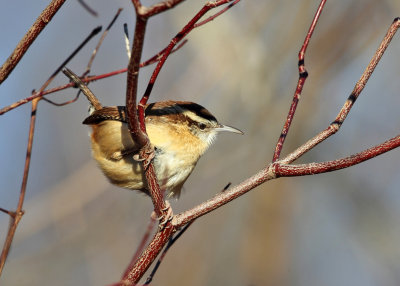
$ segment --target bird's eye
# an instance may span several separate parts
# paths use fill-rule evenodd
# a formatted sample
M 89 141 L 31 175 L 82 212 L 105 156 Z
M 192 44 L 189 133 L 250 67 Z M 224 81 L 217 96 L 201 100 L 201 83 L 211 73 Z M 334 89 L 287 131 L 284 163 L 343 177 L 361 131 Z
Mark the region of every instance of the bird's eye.
M 207 127 L 206 126 L 204 123 L 200 123 L 199 126 L 200 129 L 203 130 Z

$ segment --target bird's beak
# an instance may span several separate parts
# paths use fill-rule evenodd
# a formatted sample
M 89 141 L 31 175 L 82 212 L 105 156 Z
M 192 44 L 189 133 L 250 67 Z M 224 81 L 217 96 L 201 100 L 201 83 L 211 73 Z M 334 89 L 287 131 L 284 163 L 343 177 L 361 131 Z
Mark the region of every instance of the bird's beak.
M 215 130 L 219 132 L 221 131 L 225 131 L 229 132 L 236 133 L 243 135 L 244 133 L 240 130 L 236 128 L 230 126 L 219 124 L 220 125 L 213 130 Z

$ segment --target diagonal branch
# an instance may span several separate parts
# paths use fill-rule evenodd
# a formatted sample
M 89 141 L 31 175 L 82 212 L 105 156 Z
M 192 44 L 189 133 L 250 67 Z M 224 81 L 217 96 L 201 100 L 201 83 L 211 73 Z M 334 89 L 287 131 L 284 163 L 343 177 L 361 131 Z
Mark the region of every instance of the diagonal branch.
M 395 137 L 381 144 L 355 155 L 346 158 L 328 162 L 320 163 L 314 163 L 302 165 L 288 165 L 302 155 L 310 150 L 319 143 L 338 131 L 358 96 L 361 92 L 375 68 L 400 25 L 400 18 L 396 18 L 393 22 L 370 63 L 367 67 L 361 78 L 357 83 L 352 93 L 333 123 L 326 129 L 282 160 L 271 163 L 267 167 L 238 185 L 227 190 L 226 192 L 218 194 L 213 198 L 189 210 L 175 216 L 172 222 L 176 227 L 180 227 L 198 217 L 210 212 L 247 192 L 261 184 L 276 177 L 308 175 L 314 173 L 321 173 L 349 167 L 379 155 L 385 152 L 392 150 L 400 145 L 400 136 Z
M 286 157 L 282 161 L 285 165 L 294 161 L 323 141 L 338 131 L 349 113 L 356 100 L 364 88 L 369 79 L 387 48 L 400 26 L 400 18 L 396 18 L 391 25 L 388 30 L 385 36 L 370 62 L 359 80 L 356 84 L 352 92 L 344 104 L 342 108 L 337 116 L 331 124 L 323 131 L 308 141 Z
M 75 86 L 75 83 L 68 83 L 57 87 L 45 90 L 41 93 L 35 92 L 30 96 L 15 102 L 12 104 L 1 109 L 0 110 L 0 115 L 4 115 L 3 114 L 29 102 L 38 97 L 57 92 Z M 88 76 L 80 79 L 85 83 L 87 83 L 116 75 L 127 72 L 127 68 L 114 71 L 103 74 L 92 76 Z M 140 64 L 140 68 L 147 66 L 159 61 L 160 57 L 165 50 L 164 49 L 149 59 L 141 63 Z M 183 41 L 182 43 L 171 52 L 172 53 L 176 51 L 182 47 L 187 41 Z
M 90 103 L 94 108 L 95 110 L 99 110 L 102 109 L 102 106 L 98 99 L 88 87 L 86 84 L 84 84 L 80 78 L 68 68 L 63 68 L 63 72 L 70 80 L 76 84 L 76 85 L 82 92 L 87 98 Z
M 385 142 L 356 154 L 343 158 L 335 160 L 318 163 L 302 164 L 297 165 L 277 164 L 275 165 L 275 169 L 274 171 L 277 177 L 284 177 L 297 176 L 312 175 L 322 173 L 330 172 L 341 169 L 347 168 L 363 162 L 370 159 L 396 148 L 400 146 L 400 135 L 398 135 L 390 139 Z
M 288 133 L 294 116 L 296 111 L 299 100 L 306 80 L 308 76 L 308 73 L 305 68 L 305 63 L 304 59 L 307 48 L 310 40 L 314 31 L 319 18 L 326 2 L 326 0 L 322 0 L 320 3 L 316 13 L 315 14 L 301 49 L 298 55 L 298 61 L 299 77 L 295 92 L 293 98 L 286 121 L 284 125 L 277 143 L 273 157 L 272 163 L 278 160 L 284 144 L 286 137 Z
M 21 40 L 16 47 L 13 52 L 6 61 L 0 68 L 0 84 L 6 79 L 16 66 L 19 62 L 23 56 L 40 33 L 51 20 L 64 3 L 66 0 L 53 0 L 42 12 L 39 16 L 35 22 Z
M 383 143 L 351 156 L 337 160 L 318 163 L 314 163 L 294 165 L 283 164 L 281 160 L 270 164 L 256 174 L 244 181 L 240 184 L 231 188 L 224 192 L 217 195 L 205 202 L 189 210 L 183 212 L 175 216 L 172 223 L 176 228 L 178 228 L 216 209 L 251 190 L 267 181 L 281 177 L 303 176 L 329 172 L 350 167 L 375 157 L 396 148 L 400 146 L 400 135 L 399 135 Z
M 210 2 L 206 3 L 203 7 L 170 42 L 153 72 L 147 87 L 139 105 L 139 117 L 141 121 L 141 124 L 144 124 L 144 106 L 146 105 L 150 95 L 155 82 L 158 76 L 168 57 L 175 46 L 189 33 L 194 29 L 197 22 L 210 10 L 233 1 L 234 0 L 218 0 L 220 1 Z M 233 6 L 233 5 L 226 7 L 229 8 Z M 236 4 L 239 1 L 235 1 Z

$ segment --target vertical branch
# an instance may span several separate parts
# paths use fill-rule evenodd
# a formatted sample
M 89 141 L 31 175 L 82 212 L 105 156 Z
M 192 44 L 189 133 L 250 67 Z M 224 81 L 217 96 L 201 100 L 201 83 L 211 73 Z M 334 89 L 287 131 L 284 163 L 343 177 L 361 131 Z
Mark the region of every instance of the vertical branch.
M 147 87 L 143 96 L 139 104 L 139 118 L 142 124 L 144 124 L 144 108 L 147 103 L 155 82 L 161 70 L 164 65 L 166 60 L 175 46 L 189 33 L 194 29 L 197 22 L 210 10 L 233 1 L 234 0 L 218 0 L 220 1 L 210 2 L 206 3 L 203 7 L 188 23 L 170 42 L 153 72 Z M 225 8 L 225 9 L 216 15 L 218 16 L 230 8 L 241 0 L 238 0 L 233 3 Z
M 154 71 L 145 92 L 138 106 L 139 116 L 139 123 L 137 117 L 136 110 L 137 76 L 139 57 L 137 61 L 137 67 L 132 59 L 136 56 L 132 55 L 128 69 L 128 78 L 127 101 L 128 116 L 134 116 L 128 120 L 132 126 L 131 132 L 133 140 L 139 137 L 139 132 L 143 131 L 145 137 L 142 146 L 141 153 L 152 152 L 147 136 L 145 134 L 145 114 L 144 109 L 158 75 L 167 58 L 173 50 L 177 43 L 183 39 L 195 26 L 202 16 L 210 10 L 230 2 L 238 3 L 240 0 L 221 0 L 213 2 L 207 2 L 203 7 L 175 37 L 171 41 L 165 50 Z M 145 272 L 150 266 L 177 228 L 172 225 L 170 220 L 164 222 L 163 227 L 158 229 L 158 231 L 150 243 L 131 268 L 125 271 L 123 279 L 118 285 L 132 285 L 138 282 Z M 157 180 L 152 162 L 150 156 L 150 160 L 144 164 L 146 179 L 153 202 L 155 212 L 158 216 L 163 215 L 167 209 L 160 189 Z M 150 12 L 144 7 L 142 7 L 139 0 L 132 0 L 136 10 L 137 18 L 133 48 L 133 52 L 138 52 L 135 48 L 137 45 L 141 50 L 143 47 L 143 42 L 146 20 L 139 16 Z M 129 75 L 130 71 L 134 81 L 130 79 Z M 135 73 L 133 68 L 137 68 Z M 175 1 L 176 4 L 181 1 Z M 230 4 L 229 8 L 234 6 Z M 148 158 L 150 153 L 147 153 Z
M 316 12 L 300 51 L 298 55 L 298 61 L 299 77 L 297 85 L 287 118 L 282 130 L 275 149 L 272 162 L 274 162 L 278 160 L 283 147 L 283 145 L 287 135 L 297 108 L 298 103 L 306 80 L 308 76 L 308 73 L 305 68 L 305 63 L 304 59 L 307 48 L 310 40 L 315 29 L 316 25 L 326 1 L 327 0 L 322 0 Z
M 0 277 L 4 266 L 15 234 L 18 225 L 24 213 L 22 209 L 25 197 L 28 178 L 31 159 L 31 154 L 35 127 L 36 119 L 37 105 L 40 99 L 40 97 L 32 101 L 32 106 L 30 126 L 28 140 L 26 155 L 23 177 L 21 186 L 19 199 L 17 208 L 15 212 L 10 212 L 10 218 L 11 220 L 6 239 L 3 246 L 2 252 L 0 258 Z
M 170 42 L 153 72 L 145 92 L 140 102 L 139 107 L 139 111 L 141 115 L 144 111 L 143 109 L 147 102 L 155 82 L 161 70 L 164 65 L 166 60 L 177 43 L 178 43 L 191 31 L 195 28 L 195 24 L 211 9 L 222 5 L 232 1 L 233 0 L 221 0 L 219 1 L 206 3 L 203 7 L 188 23 Z
M 131 135 L 134 141 L 139 143 L 142 146 L 146 145 L 148 140 L 146 135 L 140 128 L 137 113 L 136 101 L 137 95 L 138 83 L 139 67 L 143 48 L 145 33 L 146 31 L 147 19 L 138 16 L 136 20 L 136 24 L 135 28 L 134 37 L 131 56 L 128 67 L 127 76 L 127 86 L 126 103 L 128 118 L 128 122 L 130 129 Z
M 16 47 L 13 52 L 6 61 L 0 68 L 0 84 L 5 80 L 19 62 L 30 46 L 44 28 L 51 20 L 56 13 L 61 7 L 64 4 L 65 0 L 53 0 L 42 12 L 39 16 L 35 22 L 21 40 Z
M 56 70 L 41 87 L 38 93 L 38 97 L 35 97 L 32 101 L 32 108 L 30 125 L 26 157 L 24 170 L 22 182 L 18 204 L 15 212 L 9 212 L 11 219 L 10 225 L 0 258 L 0 276 L 2 271 L 10 249 L 17 226 L 22 217 L 23 213 L 22 207 L 24 202 L 28 178 L 31 159 L 31 155 L 36 118 L 37 108 L 38 102 L 43 99 L 43 92 L 49 85 L 53 80 L 59 72 L 76 54 L 89 40 L 101 30 L 101 27 L 96 27 L 91 33 L 83 42 Z
M 149 186 L 150 193 L 153 203 L 155 212 L 158 217 L 162 217 L 162 210 L 166 208 L 160 188 L 157 181 L 152 162 L 147 160 L 144 156 L 152 153 L 149 140 L 146 133 L 143 114 L 143 124 L 139 124 L 139 119 L 137 113 L 136 101 L 138 84 L 138 78 L 141 56 L 143 48 L 145 32 L 146 31 L 147 19 L 138 15 L 136 21 L 134 37 L 130 61 L 128 66 L 127 81 L 127 87 L 126 104 L 128 116 L 128 123 L 132 138 L 136 142 L 142 147 L 143 151 L 141 156 L 147 163 L 143 164 L 144 166 L 146 179 Z

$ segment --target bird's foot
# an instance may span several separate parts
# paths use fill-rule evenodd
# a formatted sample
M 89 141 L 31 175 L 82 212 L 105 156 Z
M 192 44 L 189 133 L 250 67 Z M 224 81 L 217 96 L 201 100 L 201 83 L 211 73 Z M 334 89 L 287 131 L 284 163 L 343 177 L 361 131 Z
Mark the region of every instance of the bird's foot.
M 173 211 L 169 201 L 165 201 L 166 205 L 167 206 L 163 209 L 161 209 L 162 213 L 162 215 L 158 217 L 154 211 L 152 213 L 151 218 L 154 220 L 158 220 L 159 222 L 159 227 L 160 229 L 164 228 L 167 223 L 172 220 L 173 216 Z
M 149 140 L 148 143 L 140 149 L 139 153 L 133 156 L 134 160 L 138 161 L 143 163 L 143 166 L 145 170 L 146 170 L 151 161 L 155 156 L 155 152 L 154 147 L 150 144 Z

